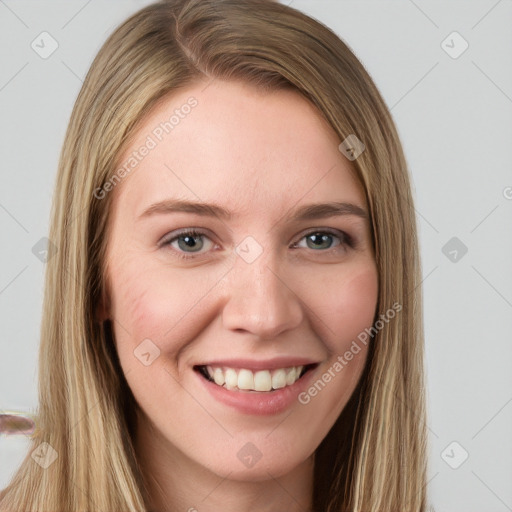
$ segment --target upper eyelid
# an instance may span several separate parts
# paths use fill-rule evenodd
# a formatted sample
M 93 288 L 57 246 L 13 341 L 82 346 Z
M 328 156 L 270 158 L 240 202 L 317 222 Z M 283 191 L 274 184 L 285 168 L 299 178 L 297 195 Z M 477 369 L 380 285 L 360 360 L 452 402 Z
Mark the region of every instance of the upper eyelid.
M 204 228 L 194 227 L 187 227 L 189 228 L 184 228 L 177 230 L 177 232 L 172 231 L 166 234 L 162 237 L 158 243 L 158 245 L 168 243 L 172 241 L 181 236 L 188 234 L 192 232 L 198 232 L 198 234 L 202 236 L 206 236 L 211 239 L 213 239 L 208 235 L 209 231 Z
M 343 230 L 336 229 L 332 228 L 313 228 L 302 232 L 297 240 L 294 244 L 300 242 L 303 238 L 316 233 L 322 233 L 337 237 L 340 239 L 341 244 L 348 243 L 352 240 L 351 236 Z

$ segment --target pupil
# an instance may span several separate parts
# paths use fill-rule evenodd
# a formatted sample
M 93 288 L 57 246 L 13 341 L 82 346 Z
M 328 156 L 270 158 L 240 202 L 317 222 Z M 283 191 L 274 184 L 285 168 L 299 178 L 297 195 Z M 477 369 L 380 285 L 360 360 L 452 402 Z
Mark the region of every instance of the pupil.
M 181 243 L 182 239 L 183 240 L 186 247 L 184 248 L 191 248 L 193 249 L 197 247 L 193 247 L 197 244 L 197 239 L 199 239 L 199 236 L 188 236 L 188 235 L 180 238 L 179 242 L 180 248 L 184 249 Z M 201 244 L 199 244 L 198 250 L 202 249 L 201 248 Z
M 312 240 L 316 247 L 320 247 L 322 243 L 327 243 L 327 247 L 330 245 L 329 242 L 330 235 L 325 235 L 314 234 L 310 235 L 310 237 L 311 241 Z

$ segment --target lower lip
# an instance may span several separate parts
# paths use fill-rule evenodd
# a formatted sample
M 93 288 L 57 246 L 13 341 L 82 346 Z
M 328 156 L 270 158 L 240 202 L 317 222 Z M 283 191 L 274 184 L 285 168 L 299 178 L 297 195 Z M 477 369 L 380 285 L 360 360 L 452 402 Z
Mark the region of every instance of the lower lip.
M 312 368 L 292 385 L 270 392 L 240 391 L 231 391 L 208 380 L 196 371 L 194 372 L 201 381 L 208 391 L 216 400 L 241 412 L 246 414 L 261 415 L 273 415 L 284 411 L 290 407 L 297 399 L 298 395 L 308 387 L 316 368 Z

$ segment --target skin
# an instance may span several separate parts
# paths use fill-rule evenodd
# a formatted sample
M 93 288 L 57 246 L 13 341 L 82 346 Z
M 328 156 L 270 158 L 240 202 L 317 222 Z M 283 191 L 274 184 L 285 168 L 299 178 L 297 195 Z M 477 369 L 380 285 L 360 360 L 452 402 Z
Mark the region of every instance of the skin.
M 245 83 L 215 80 L 209 85 L 201 81 L 166 98 L 149 114 L 119 161 L 123 162 L 146 141 L 156 127 L 192 96 L 199 102 L 113 191 L 107 259 L 109 287 L 99 318 L 112 320 L 116 347 L 128 383 L 141 410 L 137 425 L 136 451 L 150 484 L 153 511 L 301 511 L 311 509 L 314 452 L 347 403 L 363 370 L 367 354 L 366 345 L 306 406 L 296 401 L 282 413 L 262 416 L 242 413 L 211 398 L 192 366 L 216 358 L 248 357 L 261 360 L 279 356 L 304 356 L 319 362 L 313 382 L 322 376 L 365 328 L 372 325 L 378 297 L 378 279 L 368 219 L 348 215 L 296 222 L 284 216 L 302 205 L 335 201 L 351 202 L 367 210 L 364 195 L 350 162 L 338 149 L 341 140 L 311 104 L 297 92 L 286 90 L 265 93 Z M 138 217 L 151 204 L 170 198 L 216 203 L 234 212 L 230 220 L 184 212 Z M 174 236 L 172 243 L 157 245 L 164 236 L 193 226 L 207 232 L 190 250 Z M 262 249 L 261 255 L 249 264 L 233 250 L 248 236 L 253 237 Z M 160 355 L 147 367 L 134 354 L 135 348 L 147 338 L 160 349 Z M 347 247 L 342 233 L 335 234 L 318 248 L 306 234 L 327 229 L 348 233 L 356 242 L 356 248 Z M 249 469 L 236 455 L 247 442 L 252 442 L 263 456 Z M 178 258 L 179 253 L 194 257 L 188 260 Z

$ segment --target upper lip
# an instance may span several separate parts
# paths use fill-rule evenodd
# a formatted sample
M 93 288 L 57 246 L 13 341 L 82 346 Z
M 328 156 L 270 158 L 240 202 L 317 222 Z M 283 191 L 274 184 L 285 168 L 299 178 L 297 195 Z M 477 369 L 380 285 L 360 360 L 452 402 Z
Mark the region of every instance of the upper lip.
M 196 365 L 195 366 L 227 367 L 232 368 L 254 370 L 269 370 L 317 364 L 319 361 L 304 357 L 285 357 L 276 357 L 271 359 L 261 360 L 256 360 L 247 358 L 225 359 L 219 359 L 213 360 Z

